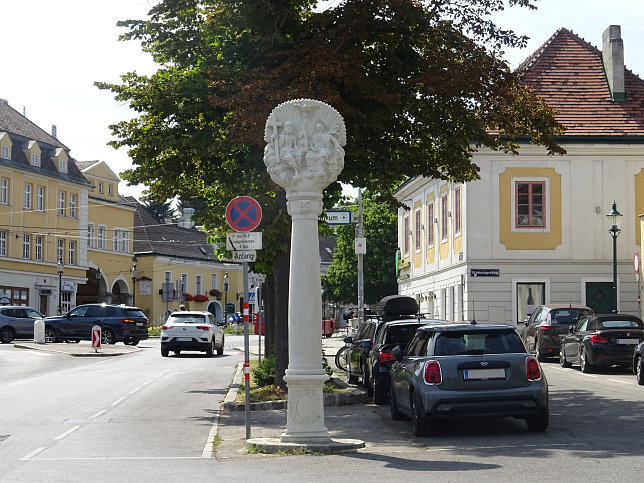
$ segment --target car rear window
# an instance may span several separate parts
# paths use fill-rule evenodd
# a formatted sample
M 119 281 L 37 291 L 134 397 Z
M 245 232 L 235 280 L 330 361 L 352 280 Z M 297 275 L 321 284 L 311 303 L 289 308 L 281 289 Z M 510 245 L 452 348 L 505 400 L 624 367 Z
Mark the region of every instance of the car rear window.
M 480 331 L 444 332 L 437 337 L 435 348 L 435 355 L 456 355 L 479 354 L 519 353 L 526 352 L 518 335 L 514 331 L 510 332 L 494 331 L 490 332 Z
M 413 325 L 405 326 L 404 325 L 398 326 L 393 326 L 389 327 L 385 339 L 384 344 L 406 344 L 408 343 L 418 327 L 418 323 Z
M 589 315 L 590 311 L 579 309 L 566 308 L 568 309 L 555 309 L 551 311 L 550 316 L 552 323 L 555 324 L 570 325 L 576 323 L 582 316 Z
M 601 322 L 601 327 L 606 329 L 623 328 L 637 328 L 641 329 L 644 328 L 644 324 L 640 321 L 634 320 L 605 320 Z
M 194 324 L 203 323 L 205 322 L 205 316 L 197 314 L 193 315 L 187 314 L 185 315 L 171 315 L 171 321 L 178 323 Z
M 137 318 L 146 317 L 144 313 L 140 310 L 136 309 L 124 309 L 124 312 L 127 317 Z

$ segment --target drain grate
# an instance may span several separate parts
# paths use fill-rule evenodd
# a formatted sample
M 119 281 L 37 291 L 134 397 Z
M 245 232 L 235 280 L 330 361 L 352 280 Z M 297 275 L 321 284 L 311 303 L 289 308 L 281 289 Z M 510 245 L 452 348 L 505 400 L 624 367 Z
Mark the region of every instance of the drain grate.
M 107 417 L 102 418 L 69 418 L 64 421 L 64 423 L 69 424 L 105 424 L 109 422 L 111 418 Z

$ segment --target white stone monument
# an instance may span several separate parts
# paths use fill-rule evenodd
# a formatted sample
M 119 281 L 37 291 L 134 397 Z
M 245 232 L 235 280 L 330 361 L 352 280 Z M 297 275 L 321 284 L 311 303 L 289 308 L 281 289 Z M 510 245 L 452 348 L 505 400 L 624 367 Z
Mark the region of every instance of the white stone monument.
M 289 346 L 289 365 L 284 378 L 288 385 L 287 427 L 281 438 L 284 443 L 317 443 L 331 441 L 324 420 L 323 385 L 328 378 L 323 369 L 321 361 L 322 354 L 321 329 L 322 314 L 320 264 L 318 237 L 318 219 L 323 209 L 322 190 L 336 180 L 344 165 L 345 126 L 342 116 L 329 105 L 317 100 L 297 99 L 280 104 L 271 113 L 266 123 L 264 161 L 272 180 L 286 190 L 288 211 L 292 218 L 288 320 Z

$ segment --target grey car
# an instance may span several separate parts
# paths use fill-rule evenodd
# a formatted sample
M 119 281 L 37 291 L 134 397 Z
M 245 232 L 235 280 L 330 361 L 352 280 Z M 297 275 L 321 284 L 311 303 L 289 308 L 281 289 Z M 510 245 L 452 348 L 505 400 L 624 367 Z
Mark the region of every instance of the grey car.
M 44 315 L 30 307 L 24 306 L 0 306 L 0 342 L 5 343 L 10 343 L 15 339 L 29 339 L 34 337 L 34 321 L 44 318 Z
M 423 435 L 432 429 L 432 421 L 442 418 L 461 417 L 508 417 L 524 419 L 530 431 L 543 431 L 547 428 L 549 419 L 548 388 L 545 376 L 537 359 L 526 351 L 518 335 L 512 326 L 491 324 L 443 323 L 424 325 L 417 329 L 405 352 L 398 345 L 392 352 L 396 359 L 391 369 L 390 411 L 393 419 L 411 418 L 414 434 Z

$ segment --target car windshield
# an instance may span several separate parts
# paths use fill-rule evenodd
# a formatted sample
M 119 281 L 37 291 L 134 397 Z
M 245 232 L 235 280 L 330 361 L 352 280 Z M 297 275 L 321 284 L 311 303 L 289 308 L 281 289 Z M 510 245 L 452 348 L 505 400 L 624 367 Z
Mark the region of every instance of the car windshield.
M 169 322 L 179 323 L 194 324 L 203 323 L 205 322 L 205 318 L 203 315 L 195 314 L 187 314 L 183 315 L 171 315 Z
M 496 330 L 491 332 L 479 331 L 468 331 L 448 332 L 440 334 L 436 342 L 435 355 L 459 355 L 513 353 L 519 353 L 526 352 L 518 335 L 514 332 L 505 332 Z
M 640 321 L 634 320 L 606 320 L 601 322 L 601 328 L 609 329 L 620 328 L 636 328 L 640 329 L 644 328 L 644 324 Z

